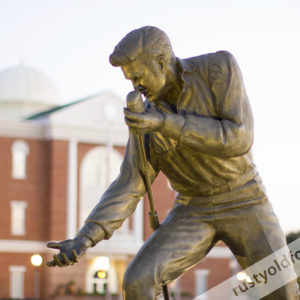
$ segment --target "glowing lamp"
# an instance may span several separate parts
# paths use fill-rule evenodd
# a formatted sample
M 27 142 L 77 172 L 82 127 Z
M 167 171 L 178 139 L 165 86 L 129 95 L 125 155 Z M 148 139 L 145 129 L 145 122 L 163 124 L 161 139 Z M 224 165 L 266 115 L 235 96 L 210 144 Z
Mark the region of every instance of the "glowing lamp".
M 37 254 L 35 254 L 31 256 L 31 264 L 36 267 L 37 267 L 41 266 L 43 260 L 41 255 Z

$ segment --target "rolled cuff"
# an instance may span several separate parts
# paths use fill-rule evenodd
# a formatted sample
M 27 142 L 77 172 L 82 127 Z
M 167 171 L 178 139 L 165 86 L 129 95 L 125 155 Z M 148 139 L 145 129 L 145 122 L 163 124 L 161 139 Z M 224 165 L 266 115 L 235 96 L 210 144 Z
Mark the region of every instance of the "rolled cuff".
M 82 228 L 81 228 L 77 234 L 77 236 L 85 236 L 89 238 L 93 243 L 92 247 L 93 245 L 94 247 L 97 243 L 105 238 L 105 232 L 103 228 L 98 224 L 90 222 L 86 222 Z
M 185 117 L 181 115 L 166 113 L 165 112 L 165 117 L 164 126 L 161 132 L 164 136 L 169 137 L 173 139 L 179 139 L 181 135 L 185 122 Z

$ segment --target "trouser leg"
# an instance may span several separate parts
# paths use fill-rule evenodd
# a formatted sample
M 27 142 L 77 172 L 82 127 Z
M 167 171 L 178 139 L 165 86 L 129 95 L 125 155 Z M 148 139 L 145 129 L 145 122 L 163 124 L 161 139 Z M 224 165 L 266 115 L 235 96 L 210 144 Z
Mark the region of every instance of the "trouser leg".
M 157 230 L 150 237 L 130 264 L 125 274 L 123 284 L 123 289 L 124 299 L 129 300 L 150 300 L 155 299 L 161 293 L 161 285 L 166 284 L 174 280 L 185 272 L 189 268 L 201 260 L 214 244 L 215 228 L 210 222 L 206 222 L 193 215 L 189 214 L 185 205 L 177 205 L 171 211 L 167 217 Z
M 286 245 L 285 237 L 281 229 L 277 218 L 274 213 L 272 208 L 265 195 L 263 201 L 259 204 L 254 205 L 236 210 L 228 213 L 228 211 L 223 219 L 221 213 L 219 216 L 221 220 L 216 228 L 222 228 L 221 236 L 223 236 L 223 239 L 230 247 L 243 269 L 248 267 L 259 261 L 265 257 L 273 253 Z M 284 286 L 279 288 L 270 294 L 262 298 L 265 300 L 294 300 L 299 299 L 296 279 Z M 231 219 L 231 223 L 227 221 Z M 261 285 L 257 284 L 257 288 Z

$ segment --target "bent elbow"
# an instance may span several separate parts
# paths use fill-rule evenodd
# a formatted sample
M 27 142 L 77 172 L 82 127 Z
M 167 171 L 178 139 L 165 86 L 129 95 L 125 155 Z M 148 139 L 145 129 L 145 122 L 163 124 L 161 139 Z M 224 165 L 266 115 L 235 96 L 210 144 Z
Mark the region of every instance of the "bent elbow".
M 229 158 L 230 157 L 235 157 L 242 156 L 246 154 L 251 150 L 253 143 L 253 134 L 249 135 L 248 133 L 247 135 L 243 135 L 243 137 L 238 136 L 232 143 L 231 147 L 228 147 L 226 151 Z
M 248 153 L 248 151 L 249 153 L 251 149 L 254 141 L 253 134 L 252 135 L 248 137 L 244 143 L 243 150 L 244 150 L 242 154 L 243 155 Z

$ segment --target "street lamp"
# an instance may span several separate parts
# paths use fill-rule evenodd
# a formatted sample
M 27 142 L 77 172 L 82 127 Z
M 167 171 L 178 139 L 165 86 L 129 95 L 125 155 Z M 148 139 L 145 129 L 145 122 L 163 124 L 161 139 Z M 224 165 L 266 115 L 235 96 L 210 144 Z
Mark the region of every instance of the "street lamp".
M 104 256 L 100 256 L 95 260 L 94 265 L 99 271 L 97 273 L 97 277 L 100 279 L 107 279 L 108 271 L 109 271 L 110 267 L 110 262 L 109 257 Z M 111 300 L 111 296 L 110 291 L 109 282 L 108 280 L 106 281 L 105 300 Z
M 237 279 L 240 281 L 245 281 L 246 279 L 246 282 L 251 283 L 252 283 L 252 281 L 250 277 L 245 273 L 247 272 L 241 271 L 237 273 Z
M 37 254 L 35 254 L 31 256 L 31 264 L 35 267 L 34 270 L 34 297 L 35 299 L 39 299 L 39 293 L 40 295 L 39 287 L 40 283 L 39 272 L 39 268 L 41 265 L 43 260 L 41 255 Z

